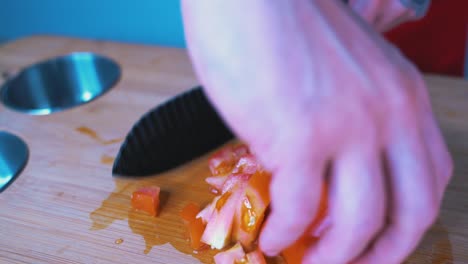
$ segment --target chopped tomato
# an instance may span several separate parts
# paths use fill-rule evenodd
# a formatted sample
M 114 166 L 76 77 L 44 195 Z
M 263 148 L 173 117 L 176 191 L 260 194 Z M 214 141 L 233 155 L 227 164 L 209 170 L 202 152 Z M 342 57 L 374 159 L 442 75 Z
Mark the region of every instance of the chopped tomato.
M 230 191 L 232 188 L 238 184 L 244 185 L 244 183 L 248 181 L 251 176 L 250 174 L 231 174 L 227 179 L 224 184 L 221 191 L 223 194 Z
M 224 183 L 225 183 L 228 178 L 228 175 L 224 175 L 222 176 L 212 176 L 205 179 L 206 182 L 218 192 L 220 192 L 223 188 Z
M 263 254 L 258 247 L 257 249 L 250 253 L 246 254 L 246 264 L 265 264 L 267 263 Z
M 240 173 L 249 174 L 253 174 L 260 169 L 260 167 L 256 159 L 253 155 L 249 154 L 245 154 L 240 158 L 232 170 L 233 175 L 234 174 Z
M 238 204 L 242 193 L 243 193 L 242 186 L 238 185 L 229 191 L 218 197 L 212 215 L 209 220 L 206 227 L 205 231 L 202 237 L 202 241 L 214 248 L 218 249 L 222 249 L 228 245 L 231 241 L 231 235 L 233 222 L 237 204 Z
M 210 161 L 210 167 L 214 176 L 205 179 L 209 184 L 217 189 L 221 193 L 198 215 L 207 223 L 207 227 L 202 238 L 203 241 L 215 248 L 221 249 L 232 242 L 236 243 L 239 242 L 245 248 L 249 250 L 253 248 L 266 212 L 270 202 L 269 191 L 270 174 L 263 170 L 255 156 L 251 155 L 246 145 L 242 145 L 235 147 L 226 147 L 217 152 Z M 229 163 L 229 170 L 228 174 L 215 176 L 221 172 L 214 170 Z
M 237 242 L 233 247 L 225 251 L 219 253 L 215 255 L 215 263 L 218 264 L 266 264 L 266 260 L 261 251 L 257 248 L 251 252 L 246 254 L 241 244 Z
M 213 216 L 214 212 L 216 209 L 216 205 L 220 197 L 221 196 L 216 196 L 213 201 L 209 204 L 202 210 L 197 214 L 196 218 L 198 218 L 202 220 L 204 224 L 205 224 L 210 221 L 211 217 Z
M 231 248 L 225 251 L 219 253 L 214 256 L 214 259 L 216 264 L 229 264 L 244 263 L 246 262 L 242 262 L 245 258 L 245 253 L 242 247 L 239 243 L 237 243 Z
M 200 207 L 196 204 L 190 203 L 185 207 L 184 207 L 180 214 L 188 230 L 191 246 L 195 250 L 201 249 L 205 244 L 201 242 L 201 238 L 205 229 L 205 226 L 201 218 L 197 218 L 197 215 L 200 211 Z
M 232 148 L 233 152 L 239 157 L 246 155 L 250 153 L 249 147 L 245 144 L 241 144 Z
M 193 209 L 188 214 L 191 218 L 197 211 L 196 218 L 206 225 L 200 240 L 213 248 L 223 250 L 230 245 L 236 244 L 231 248 L 215 255 L 215 263 L 220 264 L 226 263 L 233 264 L 265 264 L 266 260 L 256 244 L 261 227 L 267 215 L 267 210 L 270 204 L 270 195 L 269 188 L 271 180 L 271 174 L 264 169 L 253 154 L 252 155 L 246 145 L 242 145 L 235 147 L 230 146 L 220 150 L 208 161 L 213 176 L 207 178 L 206 182 L 216 190 L 218 195 L 202 211 Z M 316 216 L 304 234 L 292 245 L 283 251 L 282 255 L 289 264 L 301 263 L 307 249 L 317 242 L 319 238 L 328 225 L 327 210 L 328 195 L 326 185 L 322 187 L 321 201 Z
M 184 223 L 187 223 L 192 221 L 195 219 L 196 219 L 197 214 L 200 212 L 200 208 L 197 204 L 193 203 L 189 203 L 181 210 L 180 215 L 184 221 Z
M 149 187 L 143 187 L 134 192 L 133 193 L 131 199 L 132 207 L 139 211 L 143 211 L 147 213 L 152 216 L 156 216 L 158 213 L 160 188 L 156 186 Z
M 209 162 L 209 167 L 211 172 L 213 176 L 220 176 L 229 174 L 235 166 L 241 156 L 245 155 L 249 153 L 247 146 L 243 144 L 236 146 L 229 146 L 222 149 L 217 152 L 210 157 Z
M 257 238 L 259 231 L 265 217 L 266 211 L 270 203 L 269 189 L 269 185 L 271 177 L 270 174 L 264 171 L 258 171 L 252 175 L 247 182 L 241 202 L 237 205 L 232 237 L 233 241 L 240 242 L 244 248 L 248 250 L 252 249 L 254 243 Z

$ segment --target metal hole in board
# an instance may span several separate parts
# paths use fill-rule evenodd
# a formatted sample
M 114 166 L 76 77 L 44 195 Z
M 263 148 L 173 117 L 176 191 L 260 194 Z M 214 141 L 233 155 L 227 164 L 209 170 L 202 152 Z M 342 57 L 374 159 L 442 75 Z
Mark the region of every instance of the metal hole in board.
M 109 58 L 89 52 L 76 52 L 63 56 L 54 58 L 35 64 L 24 69 L 14 76 L 10 77 L 1 88 L 0 93 L 0 99 L 4 105 L 11 109 L 21 112 L 34 115 L 45 115 L 75 107 L 90 102 L 110 90 L 118 81 L 121 75 L 121 70 L 118 64 Z
M 18 176 L 26 165 L 28 160 L 29 155 L 29 151 L 27 145 L 23 140 L 16 136 L 10 133 L 4 131 L 0 131 L 0 193 L 4 191 Z

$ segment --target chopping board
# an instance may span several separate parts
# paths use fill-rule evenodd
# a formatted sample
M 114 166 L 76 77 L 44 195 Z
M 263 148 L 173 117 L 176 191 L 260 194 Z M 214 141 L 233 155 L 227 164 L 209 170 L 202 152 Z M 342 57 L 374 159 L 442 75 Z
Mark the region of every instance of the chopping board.
M 0 46 L 0 73 L 10 73 L 41 60 L 75 51 L 92 51 L 111 57 L 122 66 L 122 78 L 110 92 L 90 103 L 65 111 L 45 116 L 34 116 L 12 111 L 0 105 L 0 129 L 15 133 L 25 140 L 30 149 L 30 158 L 26 167 L 19 177 L 7 190 L 0 194 L 0 263 L 212 263 L 212 257 L 216 252 L 208 250 L 198 252 L 191 250 L 187 241 L 183 224 L 178 214 L 186 204 L 193 201 L 203 206 L 213 198 L 204 179 L 209 173 L 207 165 L 208 154 L 169 172 L 151 177 L 126 179 L 111 177 L 112 162 L 125 135 L 142 114 L 171 97 L 198 84 L 185 50 L 179 49 L 47 36 L 34 36 Z M 455 161 L 455 175 L 446 192 L 439 218 L 407 262 L 412 263 L 468 263 L 468 82 L 461 79 L 429 75 L 426 78 L 437 117 Z M 162 209 L 159 217 L 153 218 L 130 209 L 130 195 L 137 187 L 158 184 L 162 189 Z

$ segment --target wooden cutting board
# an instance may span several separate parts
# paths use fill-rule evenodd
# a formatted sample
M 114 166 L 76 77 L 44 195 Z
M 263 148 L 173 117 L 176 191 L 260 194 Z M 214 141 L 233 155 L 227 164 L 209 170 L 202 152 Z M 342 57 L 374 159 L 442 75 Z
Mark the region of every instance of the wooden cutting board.
M 155 177 L 132 179 L 116 179 L 111 176 L 111 165 L 123 138 L 137 119 L 149 109 L 171 97 L 198 84 L 185 51 L 180 49 L 132 45 L 64 38 L 39 36 L 20 40 L 0 47 L 0 72 L 11 72 L 40 60 L 74 51 L 93 51 L 112 57 L 122 65 L 123 73 L 121 80 L 115 88 L 94 102 L 66 111 L 46 116 L 32 116 L 12 111 L 0 105 L 0 130 L 6 130 L 21 136 L 30 147 L 30 159 L 23 173 L 7 190 L 0 194 L 0 263 L 183 263 L 212 263 L 213 251 L 194 252 L 189 248 L 178 213 L 187 202 L 194 201 L 203 205 L 213 198 L 203 180 L 208 173 L 206 156 L 168 173 Z M 437 116 L 454 157 L 456 166 L 455 175 L 447 191 L 439 219 L 424 239 L 407 263 L 468 263 L 468 82 L 458 79 L 436 76 L 426 76 Z M 161 214 L 157 219 L 130 210 L 130 196 L 135 187 L 153 184 L 161 186 L 166 197 Z

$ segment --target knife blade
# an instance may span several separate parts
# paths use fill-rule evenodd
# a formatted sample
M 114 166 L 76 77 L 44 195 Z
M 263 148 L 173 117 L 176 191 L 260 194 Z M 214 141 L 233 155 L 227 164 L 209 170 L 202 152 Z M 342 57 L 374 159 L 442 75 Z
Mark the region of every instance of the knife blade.
M 128 176 L 144 176 L 161 173 L 179 166 L 210 151 L 234 138 L 234 135 L 208 100 L 201 86 L 197 86 L 150 110 L 141 117 L 130 130 L 121 146 L 114 162 L 112 171 L 113 175 Z

